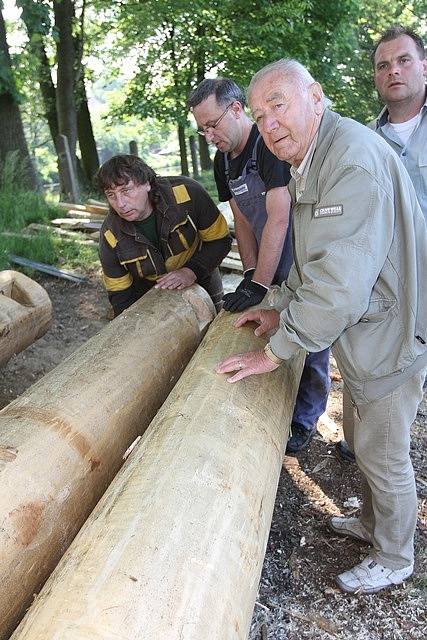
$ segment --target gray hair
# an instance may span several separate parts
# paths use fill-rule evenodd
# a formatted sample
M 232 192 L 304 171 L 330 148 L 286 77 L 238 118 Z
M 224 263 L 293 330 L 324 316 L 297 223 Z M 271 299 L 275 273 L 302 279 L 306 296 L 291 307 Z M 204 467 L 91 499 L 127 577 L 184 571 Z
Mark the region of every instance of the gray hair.
M 284 58 L 267 65 L 258 71 L 252 78 L 247 91 L 248 101 L 250 97 L 251 92 L 256 84 L 267 75 L 276 72 L 284 76 L 304 88 L 308 87 L 316 81 L 310 73 L 307 68 L 295 59 Z M 325 96 L 323 98 L 323 105 L 326 107 L 330 105 L 331 101 Z
M 227 78 L 218 77 L 214 79 L 205 79 L 193 90 L 188 99 L 187 104 L 189 109 L 192 109 L 214 94 L 218 105 L 223 106 L 231 104 L 236 101 L 240 103 L 244 107 L 246 103 L 244 92 L 235 82 Z
M 290 58 L 282 58 L 276 62 L 272 62 L 256 72 L 249 84 L 247 92 L 248 100 L 249 102 L 251 92 L 258 82 L 271 73 L 277 72 L 297 83 L 301 87 L 309 87 L 313 82 L 317 82 L 306 67 L 297 60 Z M 322 103 L 325 108 L 330 107 L 332 103 L 330 99 L 324 95 L 323 98 Z

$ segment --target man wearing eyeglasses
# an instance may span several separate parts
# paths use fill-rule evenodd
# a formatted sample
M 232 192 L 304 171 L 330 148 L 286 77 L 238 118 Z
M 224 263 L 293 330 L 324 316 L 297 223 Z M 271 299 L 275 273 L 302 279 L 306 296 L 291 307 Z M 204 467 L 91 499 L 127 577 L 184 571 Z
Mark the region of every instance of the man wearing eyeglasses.
M 234 217 L 236 235 L 244 269 L 244 278 L 235 291 L 224 296 L 224 310 L 241 311 L 262 301 L 271 284 L 280 284 L 286 279 L 293 260 L 290 217 L 290 197 L 286 186 L 290 179 L 290 165 L 277 159 L 266 146 L 256 126 L 244 111 L 245 99 L 242 91 L 236 83 L 226 78 L 204 79 L 190 96 L 188 103 L 199 127 L 198 132 L 217 148 L 214 163 L 214 173 L 220 201 L 229 201 Z M 295 453 L 308 445 L 316 430 L 317 420 L 325 410 L 330 386 L 329 369 L 329 349 L 320 353 L 308 354 L 304 368 L 292 422 L 292 434 L 287 447 L 287 453 Z
M 188 103 L 199 127 L 198 132 L 217 148 L 214 163 L 214 173 L 220 201 L 229 201 L 234 216 L 236 235 L 244 269 L 244 279 L 235 292 L 224 297 L 224 309 L 231 311 L 240 311 L 259 303 L 264 297 L 272 282 L 278 283 L 284 280 L 292 262 L 292 252 L 289 219 L 290 198 L 286 186 L 290 179 L 289 166 L 277 160 L 268 150 L 260 137 L 256 126 L 246 114 L 244 108 L 245 100 L 242 90 L 232 81 L 225 78 L 203 80 L 189 98 Z

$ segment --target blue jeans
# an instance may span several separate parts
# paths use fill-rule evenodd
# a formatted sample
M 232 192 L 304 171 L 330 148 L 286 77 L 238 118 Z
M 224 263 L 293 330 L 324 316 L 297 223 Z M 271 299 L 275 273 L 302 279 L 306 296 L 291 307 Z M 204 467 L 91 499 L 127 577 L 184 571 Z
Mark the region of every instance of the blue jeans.
M 306 358 L 297 395 L 292 422 L 310 431 L 315 429 L 317 421 L 321 414 L 326 410 L 327 400 L 331 384 L 329 372 L 329 358 L 330 350 L 326 349 L 320 352 L 309 353 Z

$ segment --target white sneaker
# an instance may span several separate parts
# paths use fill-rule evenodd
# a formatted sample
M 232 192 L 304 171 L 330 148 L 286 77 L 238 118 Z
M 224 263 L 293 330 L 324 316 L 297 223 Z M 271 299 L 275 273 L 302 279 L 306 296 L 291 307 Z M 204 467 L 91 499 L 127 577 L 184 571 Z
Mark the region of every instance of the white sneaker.
M 331 529 L 336 533 L 343 536 L 348 536 L 371 544 L 371 536 L 367 530 L 363 525 L 358 518 L 352 517 L 331 517 L 328 522 Z
M 375 561 L 372 557 L 368 556 L 359 564 L 354 567 L 350 570 L 341 574 L 336 577 L 336 581 L 339 587 L 344 591 L 351 593 L 355 592 L 368 594 L 375 593 L 383 589 L 400 584 L 412 575 L 413 571 L 413 564 L 401 569 L 393 569 L 385 567 Z

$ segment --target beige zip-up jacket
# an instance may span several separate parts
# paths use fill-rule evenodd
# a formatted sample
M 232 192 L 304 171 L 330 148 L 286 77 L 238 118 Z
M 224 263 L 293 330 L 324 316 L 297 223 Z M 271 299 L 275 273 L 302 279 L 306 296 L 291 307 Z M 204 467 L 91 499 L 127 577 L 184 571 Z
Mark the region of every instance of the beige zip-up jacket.
M 287 281 L 282 287 L 280 327 L 270 342 L 273 352 L 286 360 L 301 348 L 311 352 L 320 351 L 331 345 L 339 368 L 355 402 L 362 403 L 384 396 L 427 365 L 427 228 L 411 180 L 396 154 L 382 138 L 364 126 L 327 109 L 323 115 L 315 151 L 307 178 L 306 189 L 295 203 L 295 180 L 289 186 L 293 200 L 294 262 Z

